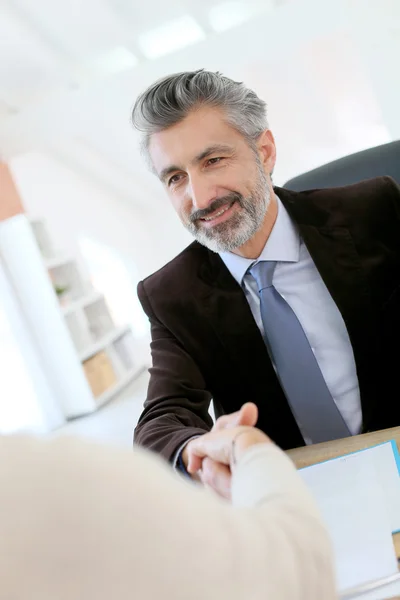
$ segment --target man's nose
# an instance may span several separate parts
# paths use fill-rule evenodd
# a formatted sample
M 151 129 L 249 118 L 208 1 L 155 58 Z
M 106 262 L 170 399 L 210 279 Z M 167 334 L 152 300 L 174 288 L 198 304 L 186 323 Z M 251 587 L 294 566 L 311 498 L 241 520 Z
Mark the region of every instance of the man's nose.
M 215 197 L 215 191 L 212 190 L 210 186 L 206 184 L 206 182 L 199 179 L 190 178 L 187 192 L 190 198 L 191 198 L 192 204 L 195 210 L 202 210 L 207 208 Z

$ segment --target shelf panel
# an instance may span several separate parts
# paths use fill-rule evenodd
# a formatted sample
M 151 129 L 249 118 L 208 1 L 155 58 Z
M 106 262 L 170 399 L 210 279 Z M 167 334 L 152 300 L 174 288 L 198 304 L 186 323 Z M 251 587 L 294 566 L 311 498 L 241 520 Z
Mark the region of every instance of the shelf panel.
M 77 262 L 76 261 L 76 260 L 70 257 L 66 256 L 60 256 L 48 259 L 44 258 L 44 264 L 48 270 L 50 270 L 68 264 Z
M 103 406 L 106 403 L 115 395 L 121 391 L 125 387 L 138 375 L 146 368 L 143 366 L 136 366 L 126 373 L 115 385 L 108 389 L 95 400 L 96 406 L 99 407 Z
M 103 297 L 103 294 L 95 290 L 94 290 L 89 293 L 73 301 L 65 306 L 61 306 L 62 311 L 64 315 L 69 314 L 81 308 L 83 308 L 97 301 Z
M 81 362 L 86 360 L 98 352 L 104 349 L 126 332 L 130 330 L 130 326 L 128 325 L 121 327 L 113 330 L 109 333 L 96 342 L 91 345 L 80 353 L 80 358 Z

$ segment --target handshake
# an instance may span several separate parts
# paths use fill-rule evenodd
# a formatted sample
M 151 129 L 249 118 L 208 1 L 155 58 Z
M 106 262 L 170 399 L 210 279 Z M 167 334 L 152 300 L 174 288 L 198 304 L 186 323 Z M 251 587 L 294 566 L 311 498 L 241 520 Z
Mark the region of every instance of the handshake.
M 272 442 L 261 430 L 254 428 L 258 418 L 258 409 L 254 403 L 245 403 L 238 412 L 223 416 L 218 419 L 210 433 L 205 434 L 189 441 L 182 453 L 182 459 L 189 474 L 196 480 L 200 481 L 205 485 L 212 488 L 217 494 L 230 500 L 231 490 L 231 482 L 232 468 L 246 450 L 253 445 Z

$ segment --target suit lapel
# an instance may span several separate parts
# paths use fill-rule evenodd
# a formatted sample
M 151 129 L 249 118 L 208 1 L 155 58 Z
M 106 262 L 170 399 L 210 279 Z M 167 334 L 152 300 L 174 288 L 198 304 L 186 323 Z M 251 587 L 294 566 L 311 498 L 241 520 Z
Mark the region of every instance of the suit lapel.
M 208 262 L 202 265 L 200 276 L 203 283 L 201 298 L 202 305 L 220 341 L 233 361 L 243 363 L 244 348 L 246 348 L 246 362 L 251 363 L 265 362 L 269 357 L 261 334 L 255 322 L 243 291 L 218 255 L 208 251 Z

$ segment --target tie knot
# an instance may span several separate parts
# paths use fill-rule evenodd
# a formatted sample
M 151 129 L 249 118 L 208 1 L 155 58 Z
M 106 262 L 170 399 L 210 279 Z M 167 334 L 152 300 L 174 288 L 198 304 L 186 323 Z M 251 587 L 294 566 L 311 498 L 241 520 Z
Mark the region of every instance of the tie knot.
M 256 281 L 260 292 L 264 289 L 272 286 L 272 281 L 273 275 L 276 265 L 276 261 L 262 261 L 255 264 L 251 267 L 249 271 Z

